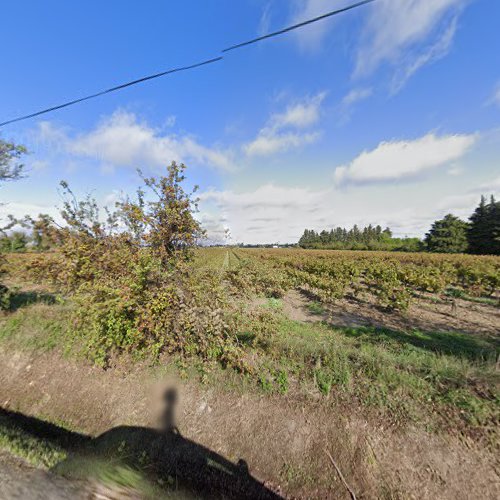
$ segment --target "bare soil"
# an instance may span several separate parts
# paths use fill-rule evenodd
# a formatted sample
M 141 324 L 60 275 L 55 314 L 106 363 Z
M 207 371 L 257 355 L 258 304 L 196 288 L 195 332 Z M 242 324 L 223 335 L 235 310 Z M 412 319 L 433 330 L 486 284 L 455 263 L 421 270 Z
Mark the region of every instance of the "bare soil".
M 180 396 L 175 415 L 175 424 L 181 435 L 234 463 L 244 458 L 252 475 L 285 498 L 329 498 L 349 499 L 349 494 L 329 460 L 326 451 L 330 453 L 358 498 L 495 499 L 500 497 L 500 486 L 497 462 L 493 452 L 479 448 L 472 442 L 449 436 L 441 436 L 410 428 L 404 431 L 392 428 L 383 422 L 372 420 L 354 408 L 337 408 L 320 402 L 295 400 L 291 398 L 250 393 L 242 394 L 219 387 L 207 387 L 194 382 L 182 382 L 173 378 L 165 370 L 140 367 L 104 371 L 85 363 L 65 359 L 55 353 L 37 354 L 14 352 L 1 348 L 0 353 L 0 405 L 4 408 L 56 422 L 61 422 L 81 432 L 95 436 L 125 425 L 152 429 L 159 428 L 165 388 L 176 386 Z
M 416 298 L 405 313 L 390 312 L 378 306 L 372 296 L 365 296 L 361 299 L 345 298 L 324 307 L 324 311 L 317 315 L 309 310 L 311 299 L 306 292 L 290 291 L 284 298 L 284 312 L 289 318 L 297 321 L 310 322 L 324 321 L 334 326 L 345 327 L 370 326 L 389 328 L 399 330 L 408 330 L 419 329 L 425 331 L 459 332 L 474 335 L 480 334 L 490 337 L 498 337 L 500 333 L 500 308 L 491 305 L 476 303 L 456 298 L 454 309 L 451 302 L 433 301 L 431 296 Z

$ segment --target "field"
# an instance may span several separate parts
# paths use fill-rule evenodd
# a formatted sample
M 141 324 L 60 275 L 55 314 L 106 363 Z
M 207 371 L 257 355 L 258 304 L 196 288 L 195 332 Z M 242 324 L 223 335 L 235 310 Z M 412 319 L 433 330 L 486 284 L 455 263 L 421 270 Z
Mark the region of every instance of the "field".
M 55 423 L 62 434 L 69 428 L 94 436 L 120 425 L 152 425 L 155 416 L 144 389 L 154 379 L 174 378 L 186 400 L 179 426 L 185 434 L 234 462 L 244 456 L 251 473 L 275 493 L 285 497 L 348 498 L 349 491 L 337 472 L 337 467 L 359 498 L 496 498 L 499 492 L 495 457 L 499 445 L 500 258 L 481 256 L 276 249 L 205 248 L 196 250 L 192 280 L 205 285 L 192 294 L 211 303 L 210 309 L 198 298 L 196 316 L 214 316 L 203 328 L 214 332 L 202 349 L 194 340 L 183 344 L 160 343 L 157 336 L 148 344 L 125 329 L 121 338 L 105 345 L 95 331 L 83 331 L 75 314 L 79 298 L 60 285 L 55 275 L 40 273 L 40 261 L 52 270 L 60 257 L 58 253 L 8 255 L 6 283 L 14 292 L 10 309 L 0 320 L 0 352 L 4 362 L 0 380 L 5 390 L 3 407 Z M 61 454 L 69 455 L 57 439 L 44 438 L 37 455 L 37 435 L 26 431 L 13 414 L 0 418 L 0 444 L 40 465 L 48 452 L 52 468 Z M 147 459 L 126 464 L 159 487 L 165 477 L 150 476 Z M 217 324 L 224 324 L 226 346 L 218 346 Z

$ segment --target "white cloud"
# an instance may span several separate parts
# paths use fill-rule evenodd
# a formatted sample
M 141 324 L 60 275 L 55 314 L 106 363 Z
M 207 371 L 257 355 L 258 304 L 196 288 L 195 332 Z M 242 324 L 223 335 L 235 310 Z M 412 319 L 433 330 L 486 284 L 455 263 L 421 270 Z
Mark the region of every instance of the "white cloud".
M 289 23 L 294 24 L 299 23 L 309 19 L 314 18 L 332 10 L 332 5 L 330 0 L 294 0 L 293 5 L 292 13 Z M 326 34 L 331 27 L 331 20 L 324 20 L 304 27 L 294 32 L 301 48 L 307 50 L 314 50 L 319 47 Z
M 487 183 L 481 184 L 476 187 L 470 189 L 466 192 L 459 195 L 452 195 L 444 197 L 437 205 L 437 209 L 436 212 L 441 216 L 447 213 L 452 213 L 467 220 L 479 203 L 482 195 L 493 195 L 498 197 L 500 193 L 500 176 Z
M 58 209 L 53 205 L 31 203 L 19 202 L 8 202 L 0 205 L 0 221 L 6 220 L 8 215 L 13 215 L 16 219 L 21 219 L 25 216 L 28 215 L 34 218 L 37 218 L 39 214 L 47 214 L 54 218 L 56 221 L 60 222 L 61 220 Z
M 361 87 L 359 88 L 355 88 L 348 92 L 342 99 L 338 108 L 340 117 L 340 123 L 344 123 L 348 122 L 351 116 L 354 106 L 358 103 L 364 100 L 369 98 L 373 93 L 373 89 L 370 87 Z
M 226 229 L 230 228 L 233 241 L 250 243 L 265 242 L 292 242 L 296 241 L 305 228 L 319 217 L 323 217 L 327 209 L 328 191 L 316 191 L 302 188 L 278 186 L 273 184 L 266 184 L 253 191 L 238 193 L 231 191 L 207 191 L 199 195 L 202 215 L 206 213 L 217 214 L 208 217 L 209 226 L 207 229 L 211 240 L 222 234 Z
M 349 107 L 358 102 L 365 99 L 369 98 L 373 93 L 372 88 L 354 88 L 349 92 L 345 95 L 340 104 L 344 107 Z
M 459 176 L 463 174 L 464 173 L 464 169 L 461 165 L 455 164 L 453 165 L 451 165 L 447 172 L 449 176 Z
M 321 106 L 326 94 L 323 92 L 312 97 L 306 98 L 301 101 L 290 104 L 284 112 L 273 114 L 266 125 L 259 132 L 256 139 L 244 146 L 244 151 L 248 156 L 268 155 L 289 150 L 313 143 L 320 137 L 320 133 L 316 131 L 308 132 L 296 132 L 315 125 L 319 120 L 321 112 Z
M 162 167 L 174 161 L 205 165 L 228 171 L 232 168 L 231 154 L 220 149 L 203 146 L 192 137 L 187 135 L 164 134 L 144 122 L 139 122 L 133 113 L 119 111 L 104 120 L 92 131 L 71 138 L 66 131 L 55 128 L 49 123 L 45 122 L 40 125 L 40 138 L 58 144 L 71 154 L 99 160 L 108 167 L 130 166 L 135 167 Z M 171 125 L 173 120 L 169 117 L 166 122 Z
M 345 193 L 329 188 L 325 190 L 283 186 L 275 184 L 265 184 L 253 190 L 240 192 L 211 190 L 201 193 L 200 198 L 201 219 L 211 242 L 226 242 L 225 232 L 230 230 L 232 243 L 239 242 L 250 243 L 297 242 L 305 228 L 320 230 L 340 226 L 349 228 L 356 224 L 361 227 L 371 224 L 389 226 L 397 236 L 412 236 L 423 237 L 433 222 L 450 212 L 464 219 L 468 218 L 478 204 L 481 194 L 500 195 L 500 176 L 491 181 L 457 193 L 456 188 L 436 193 L 417 193 L 409 186 L 403 194 L 400 187 L 381 186 L 370 193 L 353 191 Z M 443 196 L 442 192 L 453 193 Z
M 276 114 L 271 117 L 271 129 L 278 130 L 289 126 L 299 128 L 305 128 L 313 125 L 317 123 L 320 117 L 320 107 L 326 95 L 324 91 L 312 97 L 307 98 L 300 102 L 297 102 L 289 106 L 284 113 L 280 113 Z
M 420 69 L 427 64 L 434 62 L 446 56 L 451 48 L 457 27 L 457 16 L 450 23 L 448 27 L 437 40 L 421 53 L 395 74 L 392 84 L 392 92 L 394 93 L 398 92 L 413 75 Z
M 382 64 L 387 63 L 399 68 L 393 84 L 393 91 L 399 90 L 406 80 L 424 65 L 446 56 L 451 47 L 456 30 L 458 16 L 468 0 L 383 0 L 379 0 L 368 9 L 370 14 L 362 35 L 362 42 L 359 46 L 354 74 L 359 77 L 368 75 Z
M 284 152 L 292 149 L 301 147 L 305 145 L 315 143 L 320 136 L 320 133 L 316 132 L 303 134 L 293 133 L 282 133 L 278 134 L 274 133 L 270 134 L 261 132 L 255 140 L 245 146 L 244 150 L 248 156 L 268 156 L 280 152 Z
M 396 180 L 414 177 L 419 174 L 446 164 L 464 156 L 477 140 L 477 135 L 449 135 L 437 137 L 434 133 L 430 133 L 420 138 L 412 141 L 400 141 L 382 142 L 373 151 L 364 151 L 349 164 L 335 169 L 334 177 L 336 184 L 349 183 L 367 183 Z

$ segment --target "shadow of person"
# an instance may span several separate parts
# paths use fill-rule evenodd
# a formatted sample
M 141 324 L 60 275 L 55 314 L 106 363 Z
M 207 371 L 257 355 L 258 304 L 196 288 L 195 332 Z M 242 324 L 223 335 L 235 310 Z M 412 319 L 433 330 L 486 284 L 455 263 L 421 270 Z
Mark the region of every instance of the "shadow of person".
M 199 498 L 250 499 L 278 499 L 282 498 L 256 479 L 250 474 L 248 465 L 244 460 L 234 463 L 211 450 L 182 436 L 175 423 L 175 407 L 178 401 L 178 395 L 176 389 L 168 389 L 164 395 L 165 408 L 162 415 L 160 429 L 134 426 L 121 426 L 113 428 L 92 439 L 82 439 L 80 434 L 76 454 L 67 435 L 64 441 L 73 451 L 72 457 L 78 456 L 95 457 L 107 463 L 119 463 L 142 473 L 155 485 L 160 484 L 165 491 L 182 493 L 189 497 Z M 68 470 L 68 463 L 55 467 L 60 471 Z

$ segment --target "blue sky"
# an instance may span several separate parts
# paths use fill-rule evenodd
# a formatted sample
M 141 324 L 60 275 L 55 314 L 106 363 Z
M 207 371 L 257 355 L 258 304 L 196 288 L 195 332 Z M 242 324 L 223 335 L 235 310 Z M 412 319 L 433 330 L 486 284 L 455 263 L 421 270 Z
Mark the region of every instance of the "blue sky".
M 225 54 L 224 60 L 204 68 L 159 79 L 41 117 L 0 128 L 1 137 L 25 144 L 30 149 L 28 179 L 1 186 L 2 214 L 55 214 L 61 202 L 57 188 L 59 180 L 66 179 L 78 194 L 92 193 L 103 204 L 110 204 L 139 185 L 135 169 L 158 175 L 171 160 L 186 162 L 190 184 L 200 184 L 200 218 L 213 240 L 219 240 L 228 228 L 234 242 L 295 242 L 306 227 L 317 229 L 367 223 L 389 225 L 397 235 L 422 236 L 434 219 L 451 212 L 467 218 L 482 193 L 500 195 L 500 30 L 500 2 L 489 0 L 379 0 L 371 4 L 283 36 Z M 0 122 L 155 72 L 217 56 L 224 47 L 349 4 L 352 0 L 200 0 L 132 2 L 91 0 L 84 2 L 21 0 L 4 4 L 1 40 L 4 52 L 0 82 Z

